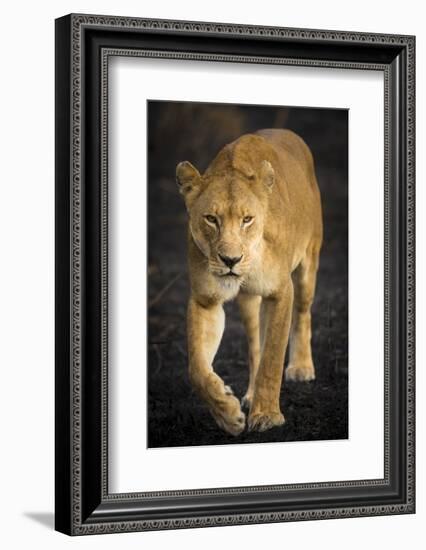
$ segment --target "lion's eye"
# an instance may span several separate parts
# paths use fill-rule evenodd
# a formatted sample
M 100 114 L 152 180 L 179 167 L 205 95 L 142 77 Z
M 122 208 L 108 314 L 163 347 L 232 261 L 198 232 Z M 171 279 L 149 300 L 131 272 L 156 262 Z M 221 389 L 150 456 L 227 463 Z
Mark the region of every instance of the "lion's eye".
M 205 217 L 206 221 L 212 224 L 217 224 L 217 220 L 215 216 L 211 215 L 206 215 Z
M 250 223 L 253 219 L 253 216 L 245 216 L 243 219 L 243 223 L 246 224 Z

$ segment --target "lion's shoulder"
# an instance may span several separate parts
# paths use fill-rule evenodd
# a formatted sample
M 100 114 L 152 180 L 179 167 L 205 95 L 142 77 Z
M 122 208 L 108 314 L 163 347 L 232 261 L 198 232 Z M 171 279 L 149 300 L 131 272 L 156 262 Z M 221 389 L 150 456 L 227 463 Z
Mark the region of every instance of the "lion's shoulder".
M 271 146 L 276 148 L 280 152 L 289 154 L 299 162 L 308 166 L 309 167 L 313 167 L 313 157 L 310 149 L 304 140 L 297 134 L 291 130 L 287 129 L 264 129 L 258 131 L 256 134 L 268 142 Z

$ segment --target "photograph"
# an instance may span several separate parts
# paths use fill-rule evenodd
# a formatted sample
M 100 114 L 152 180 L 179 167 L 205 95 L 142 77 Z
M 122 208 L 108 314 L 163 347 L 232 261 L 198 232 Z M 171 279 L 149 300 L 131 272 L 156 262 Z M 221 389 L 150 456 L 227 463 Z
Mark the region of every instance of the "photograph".
M 349 439 L 348 415 L 348 109 L 147 100 L 148 297 L 147 301 L 148 337 L 147 364 L 148 397 L 147 426 L 148 448 Z

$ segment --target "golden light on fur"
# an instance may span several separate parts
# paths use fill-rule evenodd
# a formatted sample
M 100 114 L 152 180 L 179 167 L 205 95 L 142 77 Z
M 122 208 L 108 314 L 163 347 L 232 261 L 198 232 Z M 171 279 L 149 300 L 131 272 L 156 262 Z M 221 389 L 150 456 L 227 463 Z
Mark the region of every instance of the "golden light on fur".
M 311 350 L 311 311 L 322 240 L 322 219 L 320 195 L 316 179 L 312 154 L 301 138 L 289 130 L 263 130 L 241 137 L 223 148 L 202 175 L 186 160 L 176 167 L 176 178 L 188 212 L 188 255 L 191 292 L 188 307 L 188 339 L 189 373 L 192 384 L 221 428 L 234 435 L 240 434 L 246 426 L 246 418 L 239 401 L 211 367 L 224 330 L 223 302 L 236 298 L 249 342 L 249 385 L 241 404 L 249 409 L 247 423 L 248 429 L 262 431 L 285 423 L 279 401 L 287 342 L 290 341 L 290 362 L 286 372 L 286 378 L 299 381 L 312 380 L 315 376 Z

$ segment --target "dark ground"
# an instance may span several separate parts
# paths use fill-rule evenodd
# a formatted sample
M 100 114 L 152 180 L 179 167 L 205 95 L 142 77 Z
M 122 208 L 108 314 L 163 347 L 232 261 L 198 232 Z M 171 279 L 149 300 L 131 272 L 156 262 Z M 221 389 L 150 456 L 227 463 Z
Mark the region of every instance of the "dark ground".
M 347 205 L 348 135 L 347 110 L 259 107 L 193 103 L 148 102 L 148 164 L 149 168 L 148 203 L 148 245 L 149 250 L 148 287 L 149 316 L 148 337 L 148 447 L 164 447 L 198 445 L 288 441 L 346 439 L 348 435 L 348 213 Z M 189 160 L 202 172 L 222 146 L 243 134 L 267 127 L 288 128 L 298 133 L 310 146 L 315 158 L 317 176 L 322 196 L 324 224 L 324 238 L 313 311 L 312 343 L 317 380 L 307 383 L 282 382 L 281 407 L 286 419 L 285 425 L 262 433 L 244 433 L 235 438 L 219 429 L 203 404 L 193 392 L 187 377 L 186 329 L 186 305 L 189 293 L 186 258 L 186 212 L 174 180 L 175 166 L 179 161 Z M 214 363 L 215 370 L 240 398 L 244 395 L 248 381 L 247 350 L 246 342 L 235 304 L 229 303 L 225 305 L 227 317 L 224 336 Z

